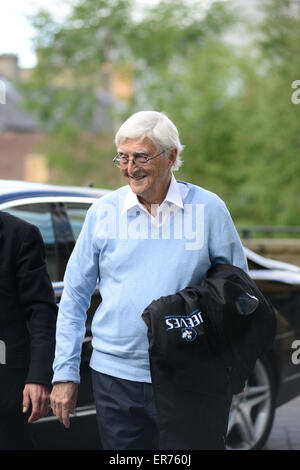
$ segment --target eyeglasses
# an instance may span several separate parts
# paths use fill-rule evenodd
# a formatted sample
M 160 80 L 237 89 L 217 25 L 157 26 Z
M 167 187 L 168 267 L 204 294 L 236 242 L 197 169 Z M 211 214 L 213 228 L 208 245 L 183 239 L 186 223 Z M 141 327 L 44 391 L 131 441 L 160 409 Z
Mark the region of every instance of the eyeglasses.
M 166 149 L 159 153 L 151 157 L 150 157 L 145 154 L 138 154 L 140 153 L 133 154 L 133 156 L 131 160 L 134 164 L 138 166 L 141 165 L 145 165 L 149 161 L 157 157 L 158 157 L 168 150 L 169 149 Z M 127 166 L 130 160 L 130 158 L 126 155 L 122 155 L 118 154 L 112 161 L 118 168 L 125 167 Z

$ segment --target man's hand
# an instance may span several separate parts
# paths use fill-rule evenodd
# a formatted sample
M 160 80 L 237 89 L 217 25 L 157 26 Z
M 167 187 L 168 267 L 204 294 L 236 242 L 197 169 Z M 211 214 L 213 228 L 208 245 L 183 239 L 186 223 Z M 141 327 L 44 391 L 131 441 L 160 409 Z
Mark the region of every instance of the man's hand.
M 77 400 L 78 388 L 78 384 L 73 382 L 58 382 L 54 384 L 50 398 L 51 406 L 53 412 L 57 417 L 60 422 L 63 423 L 66 428 L 70 427 L 69 415 L 75 413 L 75 409 Z
M 40 384 L 31 384 L 26 384 L 23 391 L 23 413 L 26 413 L 29 409 L 31 403 L 32 409 L 31 415 L 28 420 L 29 423 L 36 421 L 44 416 L 48 413 L 49 409 L 50 397 L 50 393 L 48 387 L 44 385 Z

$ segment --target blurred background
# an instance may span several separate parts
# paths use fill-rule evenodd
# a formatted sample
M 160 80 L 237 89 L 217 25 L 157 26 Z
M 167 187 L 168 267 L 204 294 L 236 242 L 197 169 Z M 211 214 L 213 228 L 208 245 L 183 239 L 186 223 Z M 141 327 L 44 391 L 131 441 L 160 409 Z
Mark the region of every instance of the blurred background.
M 183 156 L 184 164 L 175 175 L 177 179 L 187 180 L 217 193 L 226 202 L 243 238 L 252 238 L 246 243 L 260 253 L 300 265 L 300 248 L 294 241 L 300 237 L 300 155 L 300 64 L 299 55 L 300 33 L 300 0 L 151 0 L 38 0 L 25 2 L 12 0 L 1 6 L 0 67 L 0 177 L 4 178 L 72 185 L 88 185 L 114 189 L 124 184 L 112 163 L 115 152 L 113 137 L 121 122 L 136 110 L 151 109 L 165 112 L 177 126 L 184 147 Z M 273 238 L 268 247 L 252 239 Z

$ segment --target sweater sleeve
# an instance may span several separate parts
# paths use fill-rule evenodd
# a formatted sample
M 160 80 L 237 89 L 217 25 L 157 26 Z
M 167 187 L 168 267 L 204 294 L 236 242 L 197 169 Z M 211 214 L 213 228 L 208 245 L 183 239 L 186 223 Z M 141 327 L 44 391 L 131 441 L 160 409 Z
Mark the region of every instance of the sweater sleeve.
M 95 233 L 95 218 L 92 207 L 88 212 L 80 234 L 77 241 L 68 263 L 64 279 L 64 288 L 59 308 L 56 330 L 56 343 L 55 358 L 53 366 L 54 371 L 53 382 L 66 381 L 80 382 L 80 364 L 82 343 L 85 333 L 86 313 L 90 305 L 91 297 L 99 277 L 99 252 L 94 240 L 93 234 Z
M 212 221 L 209 238 L 209 248 L 211 263 L 212 265 L 221 263 L 226 264 L 231 264 L 238 267 L 243 270 L 248 274 L 248 270 L 247 259 L 239 236 L 229 212 L 223 201 L 219 202 L 217 211 Z

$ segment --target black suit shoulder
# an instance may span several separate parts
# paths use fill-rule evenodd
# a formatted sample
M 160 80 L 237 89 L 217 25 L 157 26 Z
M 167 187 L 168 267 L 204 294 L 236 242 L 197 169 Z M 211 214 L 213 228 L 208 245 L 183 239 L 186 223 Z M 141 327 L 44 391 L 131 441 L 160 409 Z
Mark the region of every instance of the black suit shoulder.
M 9 273 L 13 276 L 17 276 L 18 266 L 19 262 L 23 259 L 24 250 L 27 252 L 28 260 L 38 257 L 40 264 L 45 263 L 45 249 L 43 239 L 38 227 L 20 218 L 0 210 L 0 273 Z
M 33 225 L 26 221 L 22 219 L 4 211 L 0 211 L 0 221 L 6 224 L 6 226 L 9 226 L 13 228 L 21 227 L 33 226 Z
M 21 240 L 29 234 L 35 235 L 41 237 L 39 229 L 34 225 L 22 219 L 11 214 L 7 213 L 3 211 L 0 211 L 0 230 L 6 232 L 4 233 L 9 233 L 17 235 L 22 235 Z

